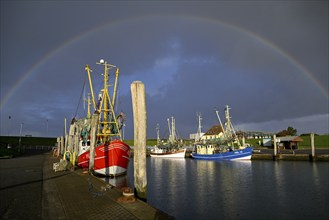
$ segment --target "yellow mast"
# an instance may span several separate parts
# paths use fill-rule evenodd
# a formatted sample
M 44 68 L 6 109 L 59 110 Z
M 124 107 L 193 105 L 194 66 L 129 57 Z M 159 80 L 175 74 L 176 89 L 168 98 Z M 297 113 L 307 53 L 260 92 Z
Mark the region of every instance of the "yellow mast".
M 95 112 L 96 110 L 96 105 L 94 95 L 92 83 L 91 76 L 90 77 L 91 68 L 90 70 L 88 63 L 85 68 L 86 72 L 87 70 L 90 87 L 90 90 L 92 95 L 92 99 Z
M 114 104 L 116 93 L 117 87 L 117 83 L 119 72 L 118 68 L 117 67 L 114 89 L 113 93 L 113 97 L 112 101 L 108 90 L 109 84 L 109 69 L 114 68 L 116 68 L 116 66 L 109 64 L 106 61 L 102 60 L 96 64 L 104 65 L 104 87 L 102 90 L 101 101 L 99 109 L 100 113 L 100 119 L 99 126 L 103 126 L 101 127 L 103 128 L 99 127 L 97 136 L 101 137 L 102 141 L 102 142 L 109 141 L 111 137 L 115 136 L 119 137 L 120 140 L 122 140 L 121 133 L 119 130 L 118 125 L 117 119 L 114 110 Z
M 88 93 L 87 105 L 88 103 L 87 114 L 87 118 L 91 118 L 90 105 L 91 104 L 90 101 L 90 96 Z
M 112 104 L 114 107 L 115 103 L 116 96 L 117 86 L 119 74 L 119 68 L 117 68 L 116 71 L 115 81 L 114 85 L 113 94 Z

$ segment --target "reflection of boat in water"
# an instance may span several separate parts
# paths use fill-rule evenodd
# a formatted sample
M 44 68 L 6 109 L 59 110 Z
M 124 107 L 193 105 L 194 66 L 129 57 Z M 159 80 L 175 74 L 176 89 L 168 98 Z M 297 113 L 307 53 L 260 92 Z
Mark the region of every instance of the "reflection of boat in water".
M 99 178 L 101 179 L 112 186 L 117 187 L 115 188 L 120 188 L 127 187 L 128 185 L 127 175 L 120 175 L 122 176 L 112 177 L 103 177 Z
M 229 106 L 226 106 L 225 113 L 226 118 L 225 129 L 222 124 L 217 110 L 216 113 L 222 129 L 222 139 L 211 142 L 205 143 L 197 143 L 195 146 L 195 152 L 192 153 L 192 157 L 196 159 L 215 160 L 238 160 L 245 159 L 250 160 L 252 155 L 252 150 L 253 148 L 245 144 L 241 145 L 230 120 L 229 110 Z
M 185 157 L 186 149 L 173 149 L 166 147 L 160 147 L 156 146 L 155 148 L 151 150 L 150 155 L 152 157 L 156 157 L 173 158 L 183 158 Z
M 170 158 L 185 158 L 186 150 L 187 149 L 182 147 L 177 139 L 176 131 L 175 126 L 175 120 L 172 116 L 171 127 L 169 118 L 167 119 L 168 121 L 168 125 L 170 134 L 169 136 L 168 143 L 166 144 L 161 144 L 161 142 L 159 136 L 159 128 L 157 125 L 157 146 L 155 146 L 152 150 L 151 148 L 150 155 L 151 157 Z
M 87 64 L 86 68 L 88 75 L 92 97 L 93 105 L 98 118 L 98 126 L 96 130 L 96 141 L 94 163 L 94 167 L 93 169 L 94 173 L 109 176 L 118 176 L 126 173 L 129 161 L 130 147 L 122 141 L 121 132 L 125 116 L 122 112 L 117 115 L 114 110 L 116 103 L 117 88 L 119 73 L 119 68 L 102 60 L 96 64 L 104 65 L 104 87 L 99 95 L 97 106 L 94 96 L 90 74 L 91 70 Z M 90 112 L 89 117 L 84 125 L 81 134 L 81 139 L 79 143 L 78 162 L 78 166 L 85 168 L 89 167 L 89 163 L 91 143 L 90 138 L 91 134 L 91 126 Z M 116 68 L 115 76 L 113 84 L 114 86 L 112 95 L 108 90 L 110 77 L 109 70 L 113 68 Z

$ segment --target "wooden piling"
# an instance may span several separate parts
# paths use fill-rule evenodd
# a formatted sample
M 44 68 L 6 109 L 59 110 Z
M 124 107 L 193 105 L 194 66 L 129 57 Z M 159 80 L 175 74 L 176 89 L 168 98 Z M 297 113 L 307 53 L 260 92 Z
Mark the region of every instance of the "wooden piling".
M 273 158 L 275 161 L 277 154 L 277 146 L 276 139 L 276 135 L 273 135 L 274 149 L 274 154 Z
M 147 118 L 146 107 L 145 88 L 144 84 L 140 81 L 134 81 L 131 85 L 132 105 L 133 109 L 134 125 L 134 181 L 135 189 L 134 189 L 136 196 L 140 199 L 146 201 L 147 197 L 147 184 L 146 161 L 146 137 L 147 123 L 146 125 Z
M 75 124 L 70 124 L 69 130 L 68 141 L 67 141 L 68 143 L 66 151 L 67 150 L 71 152 L 71 153 L 73 152 L 74 136 Z
M 62 153 L 63 156 L 64 154 L 67 149 L 68 142 L 66 141 L 68 141 L 67 128 L 67 120 L 65 116 L 64 121 L 64 146 L 61 153 Z
M 59 154 L 62 155 L 64 154 L 64 146 L 65 148 L 64 143 L 64 136 L 61 136 L 60 142 L 61 141 Z
M 312 133 L 310 134 L 311 146 L 311 150 L 312 152 L 310 160 L 311 158 L 311 161 L 314 161 L 315 157 L 315 150 L 314 137 L 314 133 Z
M 57 157 L 59 156 L 61 141 L 61 137 L 57 137 L 57 148 L 56 153 L 55 151 L 53 155 Z
M 96 145 L 97 138 L 96 140 L 98 127 L 99 119 L 99 114 L 100 113 L 96 112 L 92 115 L 91 121 L 91 125 L 90 140 L 90 150 L 89 167 L 89 172 L 90 174 L 93 173 L 94 167 L 95 149 Z
M 76 133 L 74 135 L 74 148 L 73 153 L 74 157 L 73 155 L 74 159 L 74 165 L 76 164 L 78 155 L 80 134 L 81 132 L 79 126 L 76 125 Z

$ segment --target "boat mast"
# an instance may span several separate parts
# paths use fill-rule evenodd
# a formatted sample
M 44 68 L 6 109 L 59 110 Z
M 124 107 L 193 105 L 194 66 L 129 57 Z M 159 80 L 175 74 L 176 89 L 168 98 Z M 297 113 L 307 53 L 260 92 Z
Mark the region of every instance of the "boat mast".
M 173 144 L 174 143 L 176 138 L 175 135 L 176 134 L 175 127 L 175 121 L 174 117 L 171 117 L 171 127 L 170 124 L 170 120 L 168 117 L 167 122 L 168 120 L 169 133 L 169 143 Z
M 92 85 L 92 81 L 90 73 L 91 72 L 93 71 L 90 69 L 88 63 L 85 68 L 86 72 L 87 70 L 88 76 L 90 87 L 90 89 L 92 97 L 93 104 L 94 110 L 94 111 L 98 110 L 96 108 L 96 104 L 95 100 L 93 87 Z
M 232 138 L 232 132 L 230 118 L 229 111 L 230 109 L 228 105 L 226 105 L 225 112 L 226 124 L 225 122 L 226 127 L 226 131 L 228 138 Z
M 117 71 L 114 88 L 113 95 L 114 97 L 116 94 L 117 84 L 117 80 L 119 73 L 118 68 L 114 65 L 110 64 L 105 61 L 101 59 L 99 63 L 96 64 L 103 65 L 104 67 L 104 86 L 101 92 L 100 98 L 101 98 L 99 107 L 98 111 L 100 112 L 99 121 L 100 119 L 99 126 L 101 127 L 99 127 L 97 136 L 101 138 L 102 142 L 109 141 L 110 141 L 111 137 L 119 137 L 120 140 L 122 140 L 121 132 L 120 132 L 118 124 L 117 117 L 115 116 L 114 107 L 114 101 L 112 100 L 108 90 L 109 84 L 109 70 L 113 68 L 117 68 Z
M 232 140 L 235 140 L 237 143 L 239 148 L 241 146 L 240 141 L 238 139 L 232 124 L 230 118 L 231 118 L 229 112 L 230 109 L 228 105 L 226 105 L 225 113 L 226 119 L 226 132 L 229 138 Z M 234 146 L 233 141 L 232 141 L 232 146 L 234 150 Z
M 169 133 L 169 137 L 168 142 L 171 143 L 172 135 L 171 136 L 172 132 L 171 131 L 170 120 L 171 119 L 167 118 Z
M 161 141 L 160 138 L 160 127 L 158 123 L 157 124 L 156 128 L 157 136 L 157 145 L 159 146 Z
M 87 118 L 91 118 L 90 106 L 91 102 L 90 103 L 91 99 L 90 101 L 90 95 L 88 92 L 87 106 Z
M 201 137 L 202 130 L 201 132 L 202 128 L 201 124 L 202 118 L 201 113 L 197 113 L 198 121 L 198 128 L 196 138 L 195 137 L 195 142 L 196 142 L 200 141 Z
M 115 106 L 115 102 L 117 93 L 117 88 L 119 73 L 119 68 L 116 68 L 116 73 L 114 86 L 113 93 L 112 106 Z
M 175 119 L 176 118 L 172 117 L 172 142 L 173 144 L 176 139 L 176 134 L 175 123 Z
M 220 123 L 221 129 L 222 127 L 223 134 L 225 139 L 228 140 L 228 138 L 226 134 L 226 130 L 224 128 L 221 120 L 217 109 L 216 112 L 215 110 L 218 119 Z

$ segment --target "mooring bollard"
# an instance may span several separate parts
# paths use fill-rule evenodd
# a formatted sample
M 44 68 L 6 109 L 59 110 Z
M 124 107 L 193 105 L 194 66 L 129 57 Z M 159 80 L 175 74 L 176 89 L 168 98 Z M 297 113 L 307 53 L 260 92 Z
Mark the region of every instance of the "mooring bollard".
M 133 109 L 134 125 L 134 183 L 135 187 L 134 191 L 135 191 L 137 197 L 145 201 L 146 201 L 147 197 L 147 184 L 146 161 L 146 129 L 147 127 L 146 122 L 147 118 L 146 107 L 145 88 L 144 84 L 140 81 L 134 81 L 131 85 L 132 105 Z

